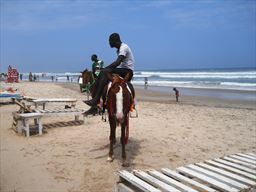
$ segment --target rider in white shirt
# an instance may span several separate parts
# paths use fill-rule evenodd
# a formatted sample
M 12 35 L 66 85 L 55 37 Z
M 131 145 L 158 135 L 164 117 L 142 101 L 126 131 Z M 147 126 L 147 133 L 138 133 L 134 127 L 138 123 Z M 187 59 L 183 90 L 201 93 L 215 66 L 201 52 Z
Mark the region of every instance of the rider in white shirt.
M 134 59 L 133 54 L 131 50 L 127 44 L 121 42 L 121 41 L 120 37 L 118 33 L 114 33 L 109 36 L 109 43 L 111 48 L 117 48 L 117 54 L 118 56 L 116 60 L 111 64 L 106 67 L 106 68 L 102 69 L 98 79 L 96 82 L 96 91 L 94 95 L 95 95 L 91 100 L 85 101 L 83 101 L 91 107 L 89 110 L 84 113 L 84 115 L 95 114 L 97 109 L 97 103 L 98 103 L 102 93 L 104 87 L 108 82 L 107 73 L 115 74 L 119 74 L 119 75 L 124 78 L 129 72 L 129 81 L 131 80 L 133 76 L 134 64 Z

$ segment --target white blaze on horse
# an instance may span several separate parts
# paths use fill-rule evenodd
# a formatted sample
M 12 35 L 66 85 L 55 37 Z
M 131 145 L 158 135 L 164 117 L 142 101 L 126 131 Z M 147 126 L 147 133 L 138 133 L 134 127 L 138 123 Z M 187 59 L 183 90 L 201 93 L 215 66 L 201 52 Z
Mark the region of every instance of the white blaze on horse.
M 125 143 L 126 145 L 128 141 L 129 131 L 129 114 L 134 102 L 134 90 L 132 89 L 132 92 L 127 83 L 129 78 L 129 74 L 126 75 L 124 79 L 122 78 L 118 75 L 113 75 L 112 77 L 109 73 L 108 78 L 110 79 L 111 83 L 108 88 L 106 98 L 106 109 L 108 110 L 108 114 L 110 127 L 110 136 L 109 138 L 110 140 L 109 155 L 107 160 L 111 162 L 114 158 L 113 151 L 113 145 L 115 144 L 116 140 L 116 129 L 117 125 L 121 125 L 121 134 L 122 154 L 123 166 L 129 166 L 129 165 L 126 160 Z

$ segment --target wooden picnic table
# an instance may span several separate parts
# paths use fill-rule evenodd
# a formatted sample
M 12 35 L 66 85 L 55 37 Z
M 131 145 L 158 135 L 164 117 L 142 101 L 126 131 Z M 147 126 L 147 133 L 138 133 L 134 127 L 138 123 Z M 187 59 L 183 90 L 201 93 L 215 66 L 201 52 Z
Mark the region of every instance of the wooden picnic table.
M 18 133 L 22 133 L 23 129 L 26 133 L 26 136 L 29 137 L 29 129 L 31 128 L 37 128 L 40 136 L 42 133 L 42 124 L 41 119 L 43 116 L 62 115 L 71 115 L 71 114 L 75 115 L 75 122 L 83 122 L 84 124 L 84 117 L 82 113 L 84 112 L 84 109 L 80 109 L 76 108 L 75 107 L 77 99 L 62 98 L 48 99 L 38 99 L 30 98 L 26 97 L 25 101 L 31 102 L 35 104 L 35 109 L 31 109 L 30 105 L 26 105 L 25 102 L 22 102 L 17 99 L 13 99 L 13 100 L 16 104 L 20 106 L 20 110 L 17 112 L 13 112 L 13 128 L 15 128 Z M 50 108 L 46 109 L 46 104 L 48 103 L 69 103 L 68 107 L 66 107 L 56 108 L 56 105 L 54 108 Z M 83 118 L 83 121 L 80 121 L 79 118 L 80 114 Z M 34 125 L 28 122 L 34 119 Z M 43 110 L 42 108 L 38 108 L 39 104 L 43 106 Z
M 68 103 L 72 106 L 70 107 L 75 107 L 77 101 L 76 99 L 64 98 L 53 98 L 49 99 L 36 99 L 31 101 L 35 104 L 35 109 L 37 109 L 37 107 L 41 105 L 43 106 L 43 110 L 45 110 L 46 104 L 49 103 Z

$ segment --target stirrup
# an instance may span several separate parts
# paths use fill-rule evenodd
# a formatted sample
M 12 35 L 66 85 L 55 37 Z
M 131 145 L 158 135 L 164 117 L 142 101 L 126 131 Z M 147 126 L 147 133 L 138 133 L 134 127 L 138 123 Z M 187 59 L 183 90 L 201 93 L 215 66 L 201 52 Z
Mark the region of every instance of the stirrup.
M 133 111 L 130 111 L 130 118 L 138 118 L 138 112 L 134 105 Z M 136 111 L 134 112 L 134 111 Z M 134 113 L 135 113 L 135 114 Z

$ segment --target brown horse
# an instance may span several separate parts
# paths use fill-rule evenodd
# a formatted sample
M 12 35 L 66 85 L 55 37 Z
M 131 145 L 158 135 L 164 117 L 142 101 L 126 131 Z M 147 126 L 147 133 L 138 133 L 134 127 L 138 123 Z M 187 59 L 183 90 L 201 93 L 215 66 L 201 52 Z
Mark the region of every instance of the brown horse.
M 92 71 L 88 71 L 86 68 L 82 73 L 81 71 L 82 75 L 80 76 L 82 79 L 82 84 L 80 84 L 80 90 L 82 93 L 86 93 L 87 94 L 87 98 L 88 100 L 90 95 L 91 96 L 93 97 L 93 94 L 95 85 L 95 81 Z
M 129 129 L 129 113 L 132 106 L 133 105 L 134 91 L 129 88 L 127 82 L 129 78 L 129 74 L 127 74 L 123 80 L 119 75 L 112 75 L 114 76 L 108 75 L 108 77 L 111 81 L 112 82 L 111 87 L 107 90 L 106 107 L 108 113 L 110 128 L 110 138 L 109 136 L 110 141 L 109 154 L 107 161 L 112 162 L 114 158 L 113 153 L 113 145 L 115 144 L 116 140 L 116 127 L 117 125 L 121 125 L 121 133 L 122 155 L 122 161 L 123 159 L 122 165 L 125 166 L 129 166 L 128 162 L 126 160 L 125 143 L 126 145 L 128 141 Z

